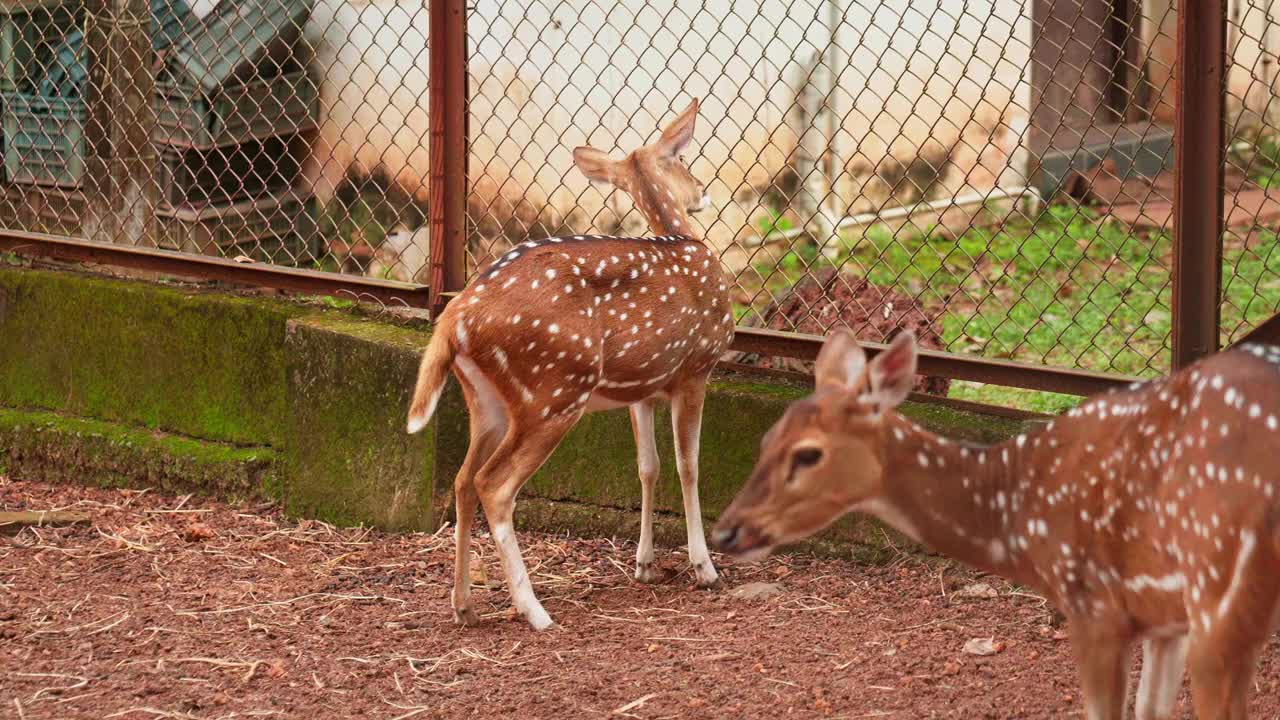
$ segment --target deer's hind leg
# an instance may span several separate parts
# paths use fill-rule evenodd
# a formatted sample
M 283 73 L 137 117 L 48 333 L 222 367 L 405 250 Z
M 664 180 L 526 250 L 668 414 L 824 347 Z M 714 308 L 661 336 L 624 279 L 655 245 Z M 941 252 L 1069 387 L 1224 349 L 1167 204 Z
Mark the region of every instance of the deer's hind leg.
M 514 504 L 517 493 L 533 473 L 541 466 L 581 415 L 580 406 L 575 412 L 535 420 L 527 414 L 514 413 L 506 435 L 492 455 L 475 476 L 474 484 L 498 549 L 514 606 L 536 630 L 546 630 L 554 624 L 534 593 L 513 527 Z
M 640 532 L 637 550 L 635 577 L 639 582 L 650 583 L 658 580 L 658 574 L 654 566 L 653 535 L 653 499 L 654 487 L 659 474 L 659 458 L 656 447 L 654 420 L 656 402 L 652 398 L 630 405 L 629 411 L 637 450 L 637 467 L 642 491 Z
M 716 585 L 718 576 L 709 554 L 703 529 L 698 489 L 698 461 L 700 449 L 700 434 L 705 393 L 708 376 L 704 375 L 686 381 L 671 391 L 672 422 L 677 459 L 677 467 L 681 483 L 686 524 L 689 559 L 700 587 L 711 587 Z
M 467 455 L 454 481 L 456 523 L 455 528 L 455 564 L 454 583 L 451 600 L 456 622 L 461 625 L 477 625 L 480 619 L 473 607 L 471 596 L 470 560 L 470 538 L 478 497 L 474 483 L 474 475 L 491 457 L 506 433 L 509 424 L 506 406 L 491 383 L 479 375 L 473 383 L 463 371 L 458 374 L 470 416 L 470 442 Z

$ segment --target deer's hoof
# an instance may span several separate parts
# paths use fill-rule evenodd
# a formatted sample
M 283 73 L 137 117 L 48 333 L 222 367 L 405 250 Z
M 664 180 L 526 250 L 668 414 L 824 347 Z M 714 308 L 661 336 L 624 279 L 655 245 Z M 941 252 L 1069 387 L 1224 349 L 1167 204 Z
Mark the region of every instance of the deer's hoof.
M 473 608 L 470 607 L 454 608 L 454 619 L 455 623 L 461 626 L 473 627 L 480 624 L 480 618 Z
M 540 632 L 548 630 L 554 627 L 555 623 L 543 609 L 538 608 L 528 614 L 527 618 L 529 623 L 533 629 Z
M 657 568 L 651 563 L 638 563 L 636 567 L 635 578 L 638 582 L 645 584 L 654 584 L 658 583 L 663 579 Z
M 721 587 L 721 581 L 714 567 L 709 561 L 701 566 L 695 567 L 695 574 L 697 578 L 697 587 L 704 589 L 713 589 Z

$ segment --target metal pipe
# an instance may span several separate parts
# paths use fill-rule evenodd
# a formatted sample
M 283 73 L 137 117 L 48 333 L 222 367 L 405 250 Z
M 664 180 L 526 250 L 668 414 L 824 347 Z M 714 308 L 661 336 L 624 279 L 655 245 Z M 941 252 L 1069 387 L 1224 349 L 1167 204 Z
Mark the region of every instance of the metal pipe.
M 1226 14 L 1220 2 L 1184 3 L 1177 8 L 1177 46 L 1175 74 L 1177 88 L 1175 133 L 1174 252 L 1172 278 L 1172 367 L 1175 371 L 1219 349 L 1219 336 L 1223 210 L 1223 156 L 1225 141 L 1224 92 L 1226 53 Z
M 22 256 L 83 263 L 107 265 L 252 286 L 275 288 L 310 294 L 345 296 L 360 300 L 374 300 L 388 306 L 430 307 L 435 299 L 448 300 L 455 292 L 432 294 L 426 286 L 364 277 L 277 266 L 264 263 L 243 263 L 221 257 L 86 241 L 38 233 L 0 230 L 0 252 L 11 252 Z M 1137 378 L 922 350 L 918 367 L 925 374 L 979 382 L 1080 395 L 1088 395 L 1124 386 Z M 824 342 L 823 337 L 752 328 L 738 328 L 730 348 L 737 351 L 813 360 Z M 871 356 L 886 348 L 882 343 L 862 343 Z
M 179 252 L 118 244 L 101 243 L 31 232 L 0 230 L 0 252 L 10 252 L 21 256 L 71 262 L 116 266 L 183 277 L 222 281 L 249 286 L 275 288 L 310 294 L 344 296 L 359 300 L 375 300 L 387 306 L 398 305 L 427 308 L 432 295 L 426 286 L 365 277 L 278 266 L 265 263 L 244 263 L 216 256 Z
M 868 226 L 878 222 L 908 219 L 917 212 L 926 212 L 968 207 L 990 201 L 1007 199 L 1017 201 L 1030 197 L 1038 202 L 1043 201 L 1036 188 L 1028 186 L 1009 188 L 997 188 L 989 192 L 976 192 L 954 197 L 922 202 L 909 206 L 902 206 L 880 211 L 874 211 L 842 218 L 835 226 L 836 230 L 852 227 Z M 744 245 L 749 247 L 792 238 L 805 233 L 805 228 L 793 228 L 788 230 L 773 232 L 763 237 L 757 236 L 744 241 Z
M 1121 388 L 1141 380 L 1135 377 L 962 355 L 921 349 L 918 358 L 918 369 L 921 374 L 992 384 L 1084 396 Z M 826 339 L 820 336 L 781 332 L 765 329 L 739 327 L 730 346 L 735 351 L 771 356 L 814 360 Z M 888 347 L 884 344 L 859 341 L 871 357 Z

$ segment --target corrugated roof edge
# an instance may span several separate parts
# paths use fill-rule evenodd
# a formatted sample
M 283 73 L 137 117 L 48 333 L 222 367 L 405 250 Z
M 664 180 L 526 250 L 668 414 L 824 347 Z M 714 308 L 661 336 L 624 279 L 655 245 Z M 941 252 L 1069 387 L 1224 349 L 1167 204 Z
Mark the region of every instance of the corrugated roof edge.
M 291 54 L 312 9 L 314 0 L 221 0 L 211 14 L 197 25 L 187 40 L 175 47 L 171 66 L 176 81 L 200 86 L 205 92 L 214 92 L 231 78 L 244 76 L 254 70 L 265 57 Z

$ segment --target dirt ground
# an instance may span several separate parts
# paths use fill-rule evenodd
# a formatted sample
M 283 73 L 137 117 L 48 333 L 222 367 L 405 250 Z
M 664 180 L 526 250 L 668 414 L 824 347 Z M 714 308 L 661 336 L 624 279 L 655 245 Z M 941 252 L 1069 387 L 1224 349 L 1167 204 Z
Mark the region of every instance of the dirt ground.
M 0 509 L 74 509 L 92 513 L 92 526 L 28 529 L 0 541 L 0 718 L 309 718 L 558 718 L 603 717 L 1057 718 L 1083 716 L 1069 647 L 1044 601 L 998 580 L 904 556 L 887 568 L 792 556 L 757 565 L 724 566 L 725 587 L 714 591 L 694 590 L 680 551 L 658 550 L 671 579 L 657 586 L 638 585 L 628 578 L 635 545 L 629 540 L 603 541 L 520 535 L 538 593 L 560 628 L 539 635 L 512 614 L 491 542 L 482 536 L 475 594 L 485 622 L 479 629 L 454 627 L 448 602 L 452 557 L 450 533 L 395 535 L 285 520 L 271 507 L 235 507 L 194 497 L 67 487 L 0 478 Z M 1251 707 L 1253 718 L 1280 716 L 1280 647 L 1273 641 L 1263 658 Z M 768 582 L 774 594 L 750 599 L 734 594 Z M 1184 693 L 1180 717 L 1190 717 Z

